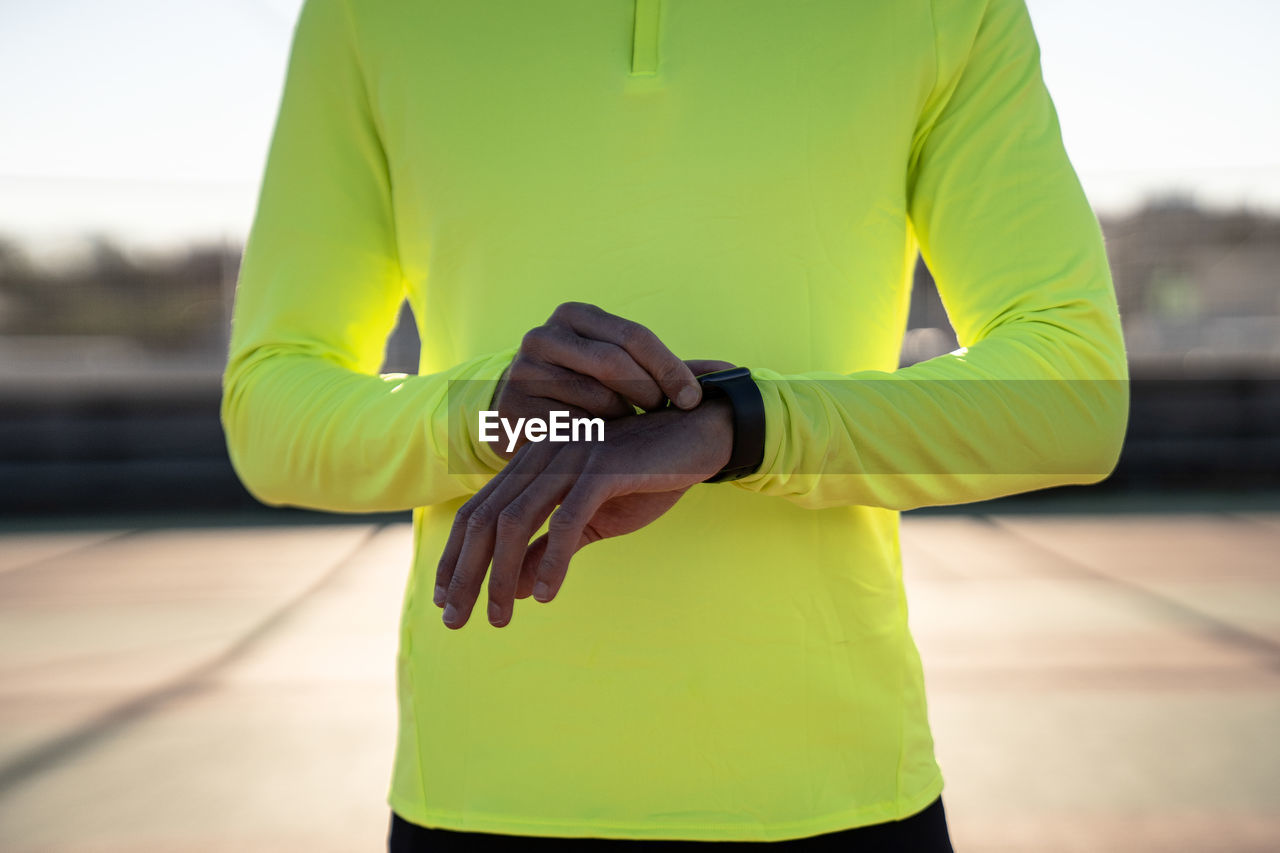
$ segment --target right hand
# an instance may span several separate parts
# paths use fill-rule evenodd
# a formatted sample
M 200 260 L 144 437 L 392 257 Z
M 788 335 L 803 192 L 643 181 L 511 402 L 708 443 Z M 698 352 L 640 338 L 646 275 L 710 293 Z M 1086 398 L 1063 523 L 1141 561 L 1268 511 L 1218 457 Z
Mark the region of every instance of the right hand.
M 649 525 L 669 510 L 689 488 L 708 479 L 730 459 L 733 441 L 732 409 L 727 400 L 713 400 L 689 413 L 671 409 L 622 418 L 612 427 L 608 440 L 526 444 L 488 483 L 458 510 L 437 569 L 434 602 L 444 608 L 443 623 L 451 629 L 461 628 L 468 620 L 487 574 L 490 623 L 501 627 L 511 620 L 515 599 L 531 593 L 542 603 L 554 598 L 563 581 L 571 558 L 586 545 L 601 539 L 625 535 Z M 544 522 L 548 533 L 531 544 L 529 540 Z
M 569 302 L 558 305 L 546 323 L 527 332 L 515 357 L 499 381 L 490 406 L 506 419 L 535 417 L 546 418 L 552 409 L 568 410 L 575 415 L 612 419 L 635 414 L 635 406 L 648 411 L 661 408 L 669 397 L 679 409 L 692 409 L 701 401 L 701 390 L 694 372 L 704 372 L 712 362 L 685 362 L 676 357 L 648 328 L 585 303 Z M 509 454 L 502 444 L 494 444 L 494 449 L 503 459 L 510 459 L 517 447 Z

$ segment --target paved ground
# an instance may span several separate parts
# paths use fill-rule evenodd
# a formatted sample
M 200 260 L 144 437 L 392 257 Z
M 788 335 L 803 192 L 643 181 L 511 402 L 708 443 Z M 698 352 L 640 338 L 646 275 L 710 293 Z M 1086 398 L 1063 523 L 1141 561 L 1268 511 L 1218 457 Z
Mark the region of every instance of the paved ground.
M 394 630 L 411 542 L 407 525 L 369 524 L 193 527 L 129 526 L 122 529 L 0 534 L 0 851 L 150 852 L 155 851 L 375 851 L 383 848 L 387 811 L 384 800 L 394 739 Z M 904 548 L 912 622 L 925 662 L 930 708 L 954 839 L 960 851 L 1280 851 L 1280 513 L 916 516 L 904 518 Z

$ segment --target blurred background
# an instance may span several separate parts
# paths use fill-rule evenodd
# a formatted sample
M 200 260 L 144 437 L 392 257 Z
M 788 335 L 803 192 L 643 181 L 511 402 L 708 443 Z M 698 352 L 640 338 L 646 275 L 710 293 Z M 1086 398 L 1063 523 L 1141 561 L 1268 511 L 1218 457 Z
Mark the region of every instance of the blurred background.
M 373 850 L 381 846 L 395 721 L 393 666 L 397 618 L 409 554 L 408 515 L 346 517 L 261 507 L 242 489 L 228 463 L 218 420 L 219 385 L 241 248 L 251 220 L 299 0 L 239 0 L 216 4 L 149 0 L 0 2 L 0 636 L 0 850 Z M 1164 0 L 1028 0 L 1068 151 L 1103 227 L 1131 357 L 1132 415 L 1124 455 L 1109 481 L 970 506 L 905 514 L 903 558 L 957 850 L 1280 850 L 1280 358 L 1280 54 L 1273 49 L 1280 5 L 1266 0 L 1226 0 L 1213 6 Z M 924 264 L 917 271 L 903 365 L 950 351 L 957 344 Z M 386 371 L 415 371 L 418 344 L 407 310 L 388 345 Z

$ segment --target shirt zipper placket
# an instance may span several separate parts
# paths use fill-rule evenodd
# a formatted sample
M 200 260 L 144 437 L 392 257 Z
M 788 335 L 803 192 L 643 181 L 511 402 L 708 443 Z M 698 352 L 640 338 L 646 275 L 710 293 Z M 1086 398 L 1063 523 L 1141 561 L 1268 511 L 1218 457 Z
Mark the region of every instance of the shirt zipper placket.
M 659 56 L 659 33 L 661 6 L 662 0 L 635 0 L 634 14 L 633 48 L 630 76 L 654 76 L 658 74 Z

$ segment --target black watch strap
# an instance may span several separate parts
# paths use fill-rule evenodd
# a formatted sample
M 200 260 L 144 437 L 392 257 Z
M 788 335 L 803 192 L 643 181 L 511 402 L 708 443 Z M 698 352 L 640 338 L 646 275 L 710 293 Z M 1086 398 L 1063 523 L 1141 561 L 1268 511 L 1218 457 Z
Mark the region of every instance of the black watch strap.
M 721 470 L 703 482 L 712 483 L 741 479 L 758 471 L 763 461 L 765 444 L 765 413 L 762 395 L 747 367 L 736 367 L 706 374 L 696 377 L 702 388 L 704 400 L 725 397 L 731 403 L 733 422 L 733 448 L 729 460 Z

